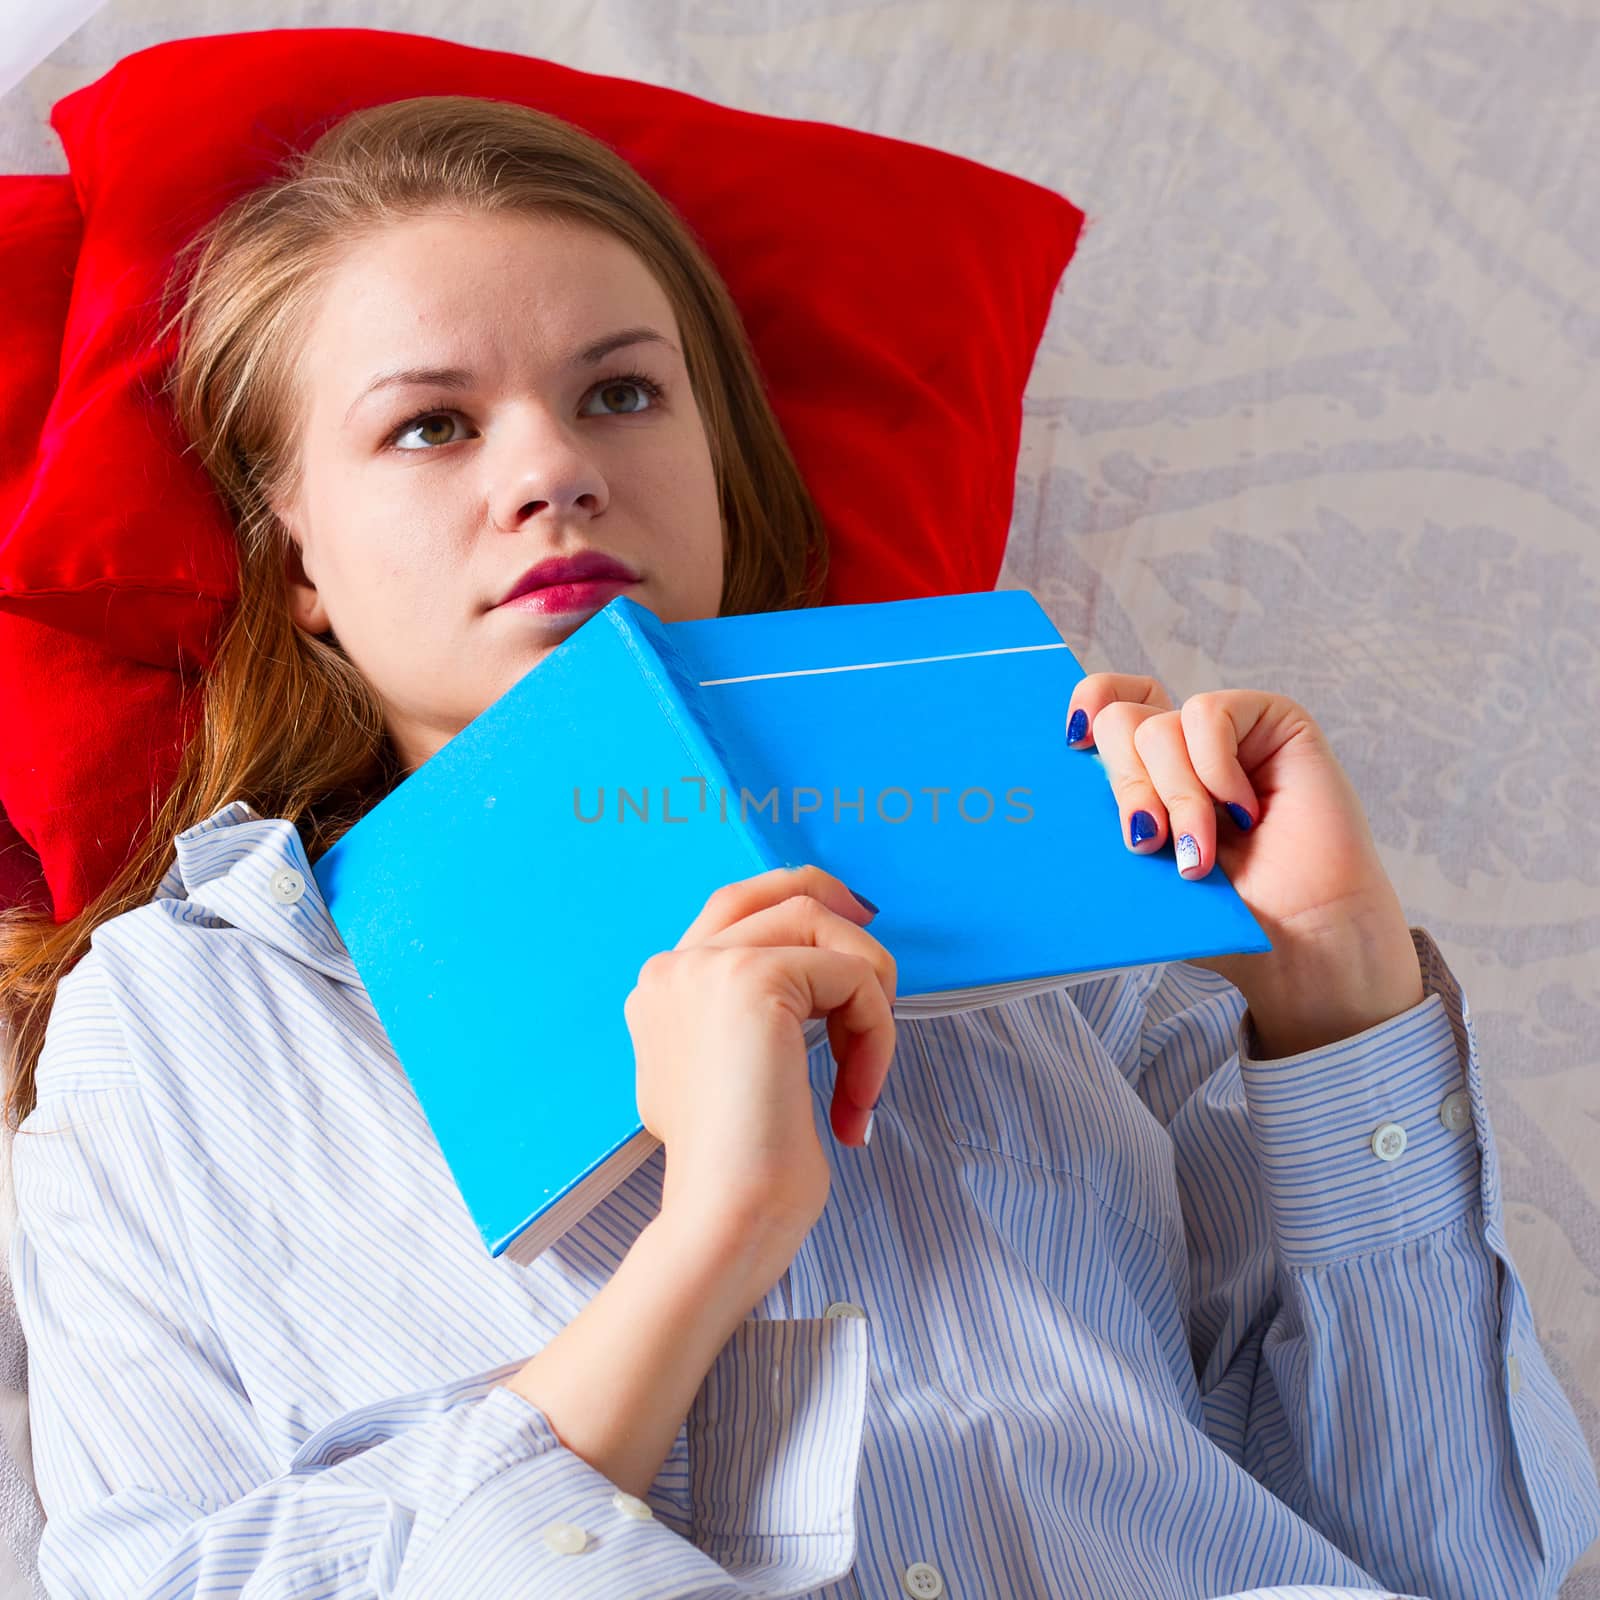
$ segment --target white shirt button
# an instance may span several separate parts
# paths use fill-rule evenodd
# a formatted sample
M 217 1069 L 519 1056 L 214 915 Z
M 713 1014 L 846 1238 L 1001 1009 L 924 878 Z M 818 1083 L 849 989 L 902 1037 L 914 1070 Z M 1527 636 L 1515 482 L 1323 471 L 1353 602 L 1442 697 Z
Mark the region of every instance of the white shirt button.
M 294 868 L 282 868 L 275 872 L 270 881 L 270 889 L 273 896 L 279 902 L 287 905 L 297 903 L 304 895 L 306 886 L 304 877 Z
M 557 1522 L 547 1527 L 542 1534 L 548 1547 L 557 1554 L 578 1553 L 587 1546 L 588 1536 L 583 1527 L 567 1522 Z
M 902 1576 L 902 1586 L 906 1593 L 918 1600 L 936 1600 L 945 1594 L 945 1585 L 941 1574 L 937 1568 L 926 1562 L 916 1562 L 907 1567 Z
M 627 1492 L 619 1490 L 612 1496 L 612 1505 L 619 1513 L 640 1521 L 650 1520 L 653 1516 L 653 1510 L 645 1501 Z
M 1446 1096 L 1439 1107 L 1439 1118 L 1443 1126 L 1451 1132 L 1463 1132 L 1474 1126 L 1469 1094 L 1464 1090 L 1457 1090 Z
M 865 1313 L 863 1308 L 854 1302 L 844 1301 L 837 1301 L 828 1305 L 824 1313 L 825 1318 L 835 1318 L 848 1317 L 865 1318 Z
M 1372 1151 L 1380 1161 L 1391 1162 L 1398 1158 L 1406 1148 L 1407 1138 L 1405 1129 L 1397 1123 L 1387 1122 L 1380 1125 L 1374 1132 L 1371 1139 Z
M 1522 1385 L 1522 1372 L 1519 1358 L 1514 1350 L 1507 1356 L 1507 1375 L 1509 1392 L 1513 1397 L 1519 1393 Z

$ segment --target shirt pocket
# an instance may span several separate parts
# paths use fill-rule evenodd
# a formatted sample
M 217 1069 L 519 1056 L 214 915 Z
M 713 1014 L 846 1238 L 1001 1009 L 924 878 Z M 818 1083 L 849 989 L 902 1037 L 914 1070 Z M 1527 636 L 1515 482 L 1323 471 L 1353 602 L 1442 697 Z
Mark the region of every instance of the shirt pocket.
M 1183 1257 L 1183 1235 L 1170 1136 L 1135 1094 L 1113 1054 L 1073 1000 L 1066 988 L 926 1021 L 908 1033 L 942 1121 L 942 1131 L 954 1147 L 1006 1159 L 1079 1183 L 1096 1201 Z M 1125 1025 L 1133 999 L 1116 1013 Z M 1136 1054 L 1137 1018 L 1131 1022 Z M 1128 1041 L 1116 1039 L 1119 1055 Z

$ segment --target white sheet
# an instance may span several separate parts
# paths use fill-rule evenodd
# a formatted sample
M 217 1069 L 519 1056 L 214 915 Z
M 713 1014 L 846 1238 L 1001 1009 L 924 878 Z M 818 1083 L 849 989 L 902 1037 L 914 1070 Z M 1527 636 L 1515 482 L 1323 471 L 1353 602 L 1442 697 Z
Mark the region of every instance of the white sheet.
M 41 5 L 35 0 L 0 0 L 0 95 L 6 94 L 18 84 L 79 26 L 104 4 L 106 0 L 58 0 L 55 4 Z

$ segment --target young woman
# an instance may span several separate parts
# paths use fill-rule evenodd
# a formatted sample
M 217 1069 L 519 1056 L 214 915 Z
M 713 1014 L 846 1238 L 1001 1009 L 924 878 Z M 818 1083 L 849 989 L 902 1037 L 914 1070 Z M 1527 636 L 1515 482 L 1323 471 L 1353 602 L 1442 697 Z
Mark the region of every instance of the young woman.
M 1049 986 L 988 1009 L 895 1025 L 895 962 L 868 930 L 872 907 L 815 865 L 726 885 L 641 973 L 627 1004 L 642 1118 L 664 1148 L 531 1268 L 487 1256 L 309 873 L 338 834 L 624 589 L 667 621 L 817 603 L 823 529 L 779 432 L 729 295 L 672 210 L 617 156 L 566 124 L 514 105 L 438 96 L 358 112 L 327 133 L 278 183 L 239 199 L 187 250 L 174 404 L 239 527 L 241 602 L 205 683 L 205 719 L 148 836 L 100 900 L 62 928 L 11 914 L 0 956 L 14 1043 L 15 1292 L 26 1337 L 45 1582 L 55 1596 L 944 1596 L 1218 1596 L 1299 1584 L 1295 1592 L 1547 1597 L 1600 1526 L 1595 1476 L 1505 1246 L 1495 1158 L 1465 998 L 1428 933 L 1408 927 L 1351 786 L 1307 711 L 1279 695 L 1234 689 L 1174 703 L 1151 678 L 1092 674 L 1062 710 L 1073 746 L 1102 755 L 1135 850 L 1177 839 L 1191 877 L 1221 862 L 1275 948 Z M 508 601 L 533 568 L 604 558 L 609 581 L 570 569 L 534 603 Z M 530 876 L 529 916 L 584 917 L 583 906 L 544 905 Z

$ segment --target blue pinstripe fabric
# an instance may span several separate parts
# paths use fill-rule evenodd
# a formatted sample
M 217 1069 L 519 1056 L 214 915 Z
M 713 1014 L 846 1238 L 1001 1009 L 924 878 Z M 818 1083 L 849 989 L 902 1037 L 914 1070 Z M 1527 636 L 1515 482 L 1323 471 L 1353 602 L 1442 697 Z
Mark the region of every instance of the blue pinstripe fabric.
M 52 1596 L 428 1597 L 902 1597 L 905 1581 L 956 1599 L 1058 1596 L 1547 1596 L 1600 1528 L 1600 1489 L 1573 1414 L 1544 1360 L 1504 1235 L 1498 1170 L 1466 1002 L 1430 935 L 1413 928 L 1427 992 L 1420 1006 L 1355 1038 L 1284 1061 L 1256 1061 L 1239 992 L 1208 971 L 1180 962 L 1032 992 L 979 1011 L 900 1024 L 895 1066 L 867 1149 L 837 1147 L 827 1126 L 833 1067 L 820 1019 L 807 1030 L 815 1113 L 834 1172 L 829 1204 L 788 1271 L 719 1354 L 647 1499 L 652 1517 L 630 1516 L 606 1478 L 562 1445 L 543 1413 L 501 1384 L 602 1286 L 660 1204 L 660 1151 L 532 1267 L 488 1257 L 318 893 L 294 827 L 235 802 L 179 838 L 175 865 L 151 903 L 106 923 L 60 990 L 39 1069 L 39 1103 L 16 1140 L 13 1283 L 27 1341 L 35 1471 L 47 1516 L 40 1568 Z M 1446 1095 L 1466 1089 L 1475 1126 L 1452 1132 L 1438 1115 Z M 1398 1160 L 1377 1159 L 1372 1131 L 1392 1120 L 1409 1136 Z M 305 897 L 286 906 L 268 888 L 285 865 L 308 878 Z M 583 1549 L 559 1554 L 544 1533 L 561 1522 L 583 1530 Z

